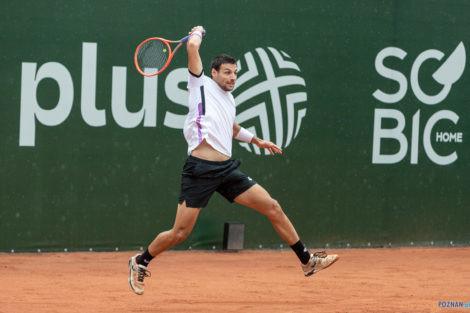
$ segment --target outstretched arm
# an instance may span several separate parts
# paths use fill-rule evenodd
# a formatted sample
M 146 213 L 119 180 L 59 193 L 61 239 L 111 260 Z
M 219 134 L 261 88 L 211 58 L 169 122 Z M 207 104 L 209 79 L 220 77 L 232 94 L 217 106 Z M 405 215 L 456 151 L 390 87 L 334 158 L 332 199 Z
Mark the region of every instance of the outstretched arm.
M 189 33 L 190 37 L 187 42 L 186 46 L 188 55 L 188 70 L 192 73 L 196 75 L 200 75 L 203 70 L 202 62 L 199 53 L 199 49 L 202 41 L 202 37 L 204 34 L 204 28 L 201 26 L 193 27 Z
M 268 150 L 272 156 L 275 153 L 282 154 L 282 149 L 273 143 L 269 141 L 265 141 L 255 136 L 245 129 L 236 123 L 234 123 L 233 126 L 233 135 L 236 139 L 247 142 L 252 143 L 256 145 L 260 148 L 264 148 Z

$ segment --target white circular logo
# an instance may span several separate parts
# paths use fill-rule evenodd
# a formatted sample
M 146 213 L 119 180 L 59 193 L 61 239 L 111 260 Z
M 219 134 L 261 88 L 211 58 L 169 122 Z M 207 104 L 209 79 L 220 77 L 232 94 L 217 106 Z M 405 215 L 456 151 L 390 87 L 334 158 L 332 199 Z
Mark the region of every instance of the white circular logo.
M 243 58 L 238 61 L 238 77 L 236 85 L 232 93 L 234 97 L 237 108 L 236 122 L 257 136 L 265 140 L 270 141 L 283 148 L 288 147 L 298 135 L 302 121 L 307 111 L 307 96 L 305 80 L 300 75 L 300 69 L 297 64 L 293 62 L 288 54 L 271 47 L 265 49 L 261 48 L 245 53 Z M 239 143 L 249 151 L 259 155 L 263 152 L 255 145 L 246 143 Z M 270 155 L 266 148 L 264 155 Z

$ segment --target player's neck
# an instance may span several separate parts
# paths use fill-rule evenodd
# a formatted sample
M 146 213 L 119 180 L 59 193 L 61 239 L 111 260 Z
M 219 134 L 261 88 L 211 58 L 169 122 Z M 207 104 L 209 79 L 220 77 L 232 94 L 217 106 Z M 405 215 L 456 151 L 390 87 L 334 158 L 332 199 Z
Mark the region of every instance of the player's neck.
M 219 88 L 219 90 L 225 94 L 229 93 L 232 91 L 230 90 L 225 90 L 217 81 L 212 78 L 211 77 L 212 82 Z

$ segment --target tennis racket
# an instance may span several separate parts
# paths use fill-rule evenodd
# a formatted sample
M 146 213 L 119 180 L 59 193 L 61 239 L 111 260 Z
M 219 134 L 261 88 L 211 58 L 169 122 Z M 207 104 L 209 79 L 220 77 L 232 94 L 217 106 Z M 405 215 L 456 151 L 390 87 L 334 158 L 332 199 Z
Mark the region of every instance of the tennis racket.
M 158 75 L 164 71 L 170 63 L 177 50 L 189 39 L 190 35 L 189 35 L 179 40 L 175 41 L 157 37 L 149 38 L 140 43 L 135 51 L 134 60 L 136 68 L 140 74 L 148 77 Z M 177 43 L 177 46 L 172 51 L 170 44 Z M 205 29 L 203 33 L 205 35 Z

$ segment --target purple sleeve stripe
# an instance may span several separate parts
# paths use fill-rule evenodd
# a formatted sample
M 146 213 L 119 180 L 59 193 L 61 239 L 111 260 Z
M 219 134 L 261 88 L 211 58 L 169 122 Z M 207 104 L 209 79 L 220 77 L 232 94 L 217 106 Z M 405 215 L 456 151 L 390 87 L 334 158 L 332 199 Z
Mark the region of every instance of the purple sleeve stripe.
M 196 120 L 196 122 L 198 129 L 198 138 L 199 138 L 198 142 L 201 143 L 202 141 L 202 134 L 201 129 L 202 127 L 200 123 L 201 119 L 201 117 L 203 114 L 203 106 L 201 101 L 198 105 L 198 116 Z

